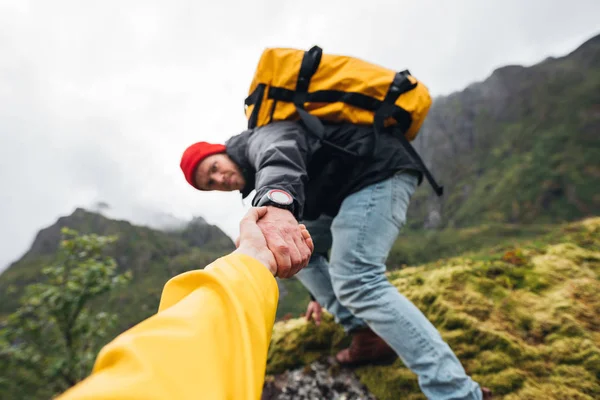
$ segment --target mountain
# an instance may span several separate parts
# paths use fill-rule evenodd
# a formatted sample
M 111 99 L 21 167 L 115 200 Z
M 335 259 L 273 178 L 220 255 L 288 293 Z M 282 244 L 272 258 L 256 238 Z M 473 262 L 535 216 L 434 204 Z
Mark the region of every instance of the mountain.
M 464 227 L 493 222 L 526 224 L 544 222 L 561 222 L 598 214 L 600 210 L 600 48 L 600 35 L 591 38 L 565 57 L 550 58 L 530 67 L 511 65 L 496 69 L 486 81 L 472 84 L 460 92 L 435 98 L 428 116 L 414 145 L 438 181 L 446 187 L 444 197 L 438 198 L 426 182 L 417 190 L 409 210 L 409 223 L 412 228 Z
M 235 247 L 233 241 L 217 227 L 209 224 L 201 218 L 196 218 L 179 230 L 162 231 L 143 226 L 135 225 L 127 221 L 110 219 L 97 212 L 92 212 L 79 207 L 70 215 L 61 217 L 53 224 L 39 231 L 31 247 L 23 257 L 11 265 L 0 277 L 0 315 L 8 314 L 16 309 L 19 298 L 25 285 L 39 280 L 41 268 L 52 261 L 61 237 L 60 231 L 62 227 L 69 227 L 83 233 L 95 233 L 101 235 L 116 235 L 120 238 L 109 251 L 109 255 L 115 258 L 121 272 L 128 270 L 133 273 L 133 279 L 126 293 L 120 294 L 118 298 L 107 299 L 108 309 L 112 311 L 119 307 L 121 330 L 134 324 L 156 311 L 162 288 L 167 280 L 175 275 L 188 270 L 203 267 L 218 257 L 232 251 Z
M 505 399 L 591 399 L 600 397 L 600 325 L 600 240 L 600 220 L 592 218 L 600 213 L 600 38 L 596 36 L 565 57 L 550 58 L 530 67 L 507 66 L 494 71 L 489 78 L 448 96 L 436 97 L 415 146 L 446 191 L 442 198 L 435 197 L 426 182 L 417 190 L 410 205 L 407 226 L 388 257 L 389 279 L 435 323 L 460 357 L 468 371 Z M 60 239 L 60 228 L 66 226 L 87 234 L 118 235 L 119 239 L 109 250 L 123 272 L 129 269 L 134 277 L 125 292 L 113 294 L 95 304 L 96 309 L 118 310 L 119 324 L 113 334 L 123 331 L 156 311 L 164 282 L 178 273 L 203 266 L 235 248 L 230 237 L 200 217 L 185 223 L 164 215 L 154 226 L 143 217 L 145 227 L 80 208 L 40 231 L 29 251 L 0 276 L 0 318 L 14 310 L 25 285 L 39 280 L 41 267 L 52 261 Z M 344 345 L 347 340 L 330 318 L 318 329 L 295 317 L 305 309 L 309 295 L 296 279 L 279 282 L 281 290 L 278 318 L 269 352 L 267 389 L 274 396 L 283 388 L 306 381 L 306 372 L 319 377 L 318 382 L 336 382 L 322 358 Z M 356 370 L 356 377 L 378 398 L 421 399 L 415 378 L 399 361 L 391 367 L 366 367 Z M 348 389 L 356 393 L 365 393 L 346 372 L 339 375 Z M 282 372 L 299 368 L 288 375 Z
M 128 304 L 125 309 L 119 309 L 121 328 L 130 327 L 153 312 L 157 309 L 162 288 L 168 279 L 182 272 L 205 266 L 219 257 L 232 251 L 235 247 L 233 240 L 218 227 L 210 224 L 202 217 L 196 217 L 184 224 L 178 223 L 177 226 L 160 224 L 161 229 L 149 228 L 151 224 L 137 225 L 128 221 L 109 218 L 97 206 L 91 211 L 79 207 L 70 215 L 61 217 L 52 225 L 42 229 L 38 232 L 30 248 L 20 259 L 9 266 L 0 277 L 0 317 L 14 311 L 25 286 L 39 280 L 41 269 L 52 261 L 59 244 L 61 227 L 70 227 L 82 233 L 95 233 L 101 235 L 116 235 L 120 238 L 108 254 L 114 258 L 119 266 L 119 272 L 130 270 L 133 274 L 133 279 L 126 293 L 116 299 L 109 299 L 109 310 L 112 311 L 121 304 Z M 280 291 L 280 306 L 277 312 L 277 318 L 295 315 L 303 311 L 309 300 L 309 294 L 297 279 L 278 280 Z

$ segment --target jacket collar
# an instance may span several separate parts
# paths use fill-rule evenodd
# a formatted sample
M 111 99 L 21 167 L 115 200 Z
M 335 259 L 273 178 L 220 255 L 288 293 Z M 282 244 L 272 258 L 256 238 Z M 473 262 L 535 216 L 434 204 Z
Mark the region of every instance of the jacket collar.
M 247 153 L 247 145 L 249 136 L 252 134 L 253 130 L 246 130 L 239 134 L 232 137 L 226 141 L 226 153 L 240 168 L 246 183 L 245 187 L 241 191 L 242 199 L 245 199 L 255 188 L 255 174 L 256 172 L 249 161 L 246 155 Z

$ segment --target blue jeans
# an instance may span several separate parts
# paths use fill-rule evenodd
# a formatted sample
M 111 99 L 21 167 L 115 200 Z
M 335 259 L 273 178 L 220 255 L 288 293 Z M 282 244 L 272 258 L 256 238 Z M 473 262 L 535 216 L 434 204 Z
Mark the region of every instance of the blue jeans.
M 406 211 L 417 184 L 417 177 L 408 173 L 399 173 L 386 180 L 369 186 L 347 197 L 335 218 L 322 217 L 314 221 L 303 221 L 311 234 L 315 245 L 315 250 L 308 266 L 296 275 L 321 305 L 329 311 L 347 332 L 359 327 L 367 325 L 392 347 L 407 367 L 418 376 L 420 388 L 429 399 L 481 399 L 482 395 L 479 385 L 468 376 L 460 362 L 436 329 L 418 308 L 387 280 L 385 273 L 388 254 L 406 220 Z M 329 263 L 325 256 L 330 248 L 331 252 Z

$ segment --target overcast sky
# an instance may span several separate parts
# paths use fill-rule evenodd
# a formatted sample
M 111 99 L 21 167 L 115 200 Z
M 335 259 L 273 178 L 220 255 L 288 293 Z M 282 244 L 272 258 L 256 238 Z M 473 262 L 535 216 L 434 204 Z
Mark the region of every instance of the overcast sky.
M 157 211 L 185 219 L 200 215 L 235 238 L 239 220 L 249 205 L 243 205 L 238 193 L 199 193 L 187 185 L 179 168 L 180 155 L 187 145 L 200 140 L 222 142 L 245 128 L 243 102 L 262 49 L 279 46 L 306 48 L 318 43 L 327 52 L 357 56 L 396 70 L 407 68 L 427 85 L 435 96 L 463 89 L 467 84 L 484 79 L 496 68 L 508 64 L 530 65 L 550 56 L 564 55 L 600 31 L 600 1 L 503 0 L 339 1 L 224 1 L 207 5 L 201 1 L 57 0 L 52 1 L 0 0 L 0 270 L 26 252 L 38 230 L 71 213 L 78 206 L 87 207 L 99 200 L 109 203 L 113 215 L 138 221 Z

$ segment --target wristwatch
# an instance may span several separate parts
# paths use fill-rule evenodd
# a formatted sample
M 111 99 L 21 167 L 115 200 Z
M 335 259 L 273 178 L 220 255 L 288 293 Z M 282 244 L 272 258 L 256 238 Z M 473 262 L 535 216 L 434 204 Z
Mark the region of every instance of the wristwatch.
M 293 207 L 294 200 L 292 196 L 287 192 L 283 190 L 279 189 L 271 189 L 265 194 L 259 202 L 257 206 L 274 206 L 280 208 L 286 209 L 293 212 L 294 206 Z

